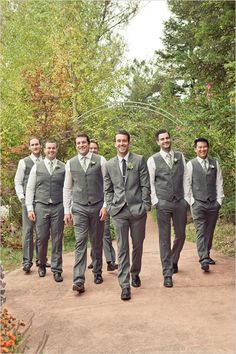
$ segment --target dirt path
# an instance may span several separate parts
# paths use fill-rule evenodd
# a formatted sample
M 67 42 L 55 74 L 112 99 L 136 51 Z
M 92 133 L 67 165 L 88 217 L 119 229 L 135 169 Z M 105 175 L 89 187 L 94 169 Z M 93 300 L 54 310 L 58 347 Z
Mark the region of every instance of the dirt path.
M 174 288 L 164 288 L 161 270 L 156 225 L 149 215 L 147 227 L 147 235 L 144 245 L 143 264 L 141 276 L 142 284 L 141 288 L 132 288 L 132 300 L 125 302 L 120 300 L 120 290 L 116 276 L 116 272 L 107 272 L 105 265 L 103 274 L 104 282 L 100 285 L 94 285 L 91 271 L 87 269 L 86 278 L 86 293 L 77 296 L 71 289 L 72 283 L 72 270 L 74 259 L 73 253 L 64 255 L 64 283 L 55 283 L 49 270 L 45 278 L 38 278 L 37 269 L 34 265 L 30 275 L 25 275 L 21 269 L 6 274 L 7 290 L 7 301 L 6 305 L 17 318 L 27 320 L 31 314 L 35 314 L 31 328 L 28 353 L 34 353 L 45 329 L 49 337 L 42 354 L 113 353 L 174 353 L 202 354 L 209 353 L 235 353 L 235 316 L 234 259 L 223 256 L 216 252 L 212 252 L 212 257 L 217 260 L 217 264 L 211 267 L 211 273 L 203 273 L 200 269 L 197 256 L 195 244 L 186 242 L 179 263 L 180 272 L 174 276 Z

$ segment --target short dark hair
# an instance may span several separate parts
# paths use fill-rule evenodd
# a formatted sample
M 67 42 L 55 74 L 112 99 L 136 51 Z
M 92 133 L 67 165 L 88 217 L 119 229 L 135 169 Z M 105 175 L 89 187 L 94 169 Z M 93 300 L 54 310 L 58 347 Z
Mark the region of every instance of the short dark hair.
M 87 139 L 88 144 L 90 144 L 90 140 L 89 136 L 85 133 L 78 133 L 76 137 L 77 138 L 83 137 Z
M 205 142 L 206 143 L 208 148 L 209 148 L 209 141 L 205 138 L 201 137 L 194 140 L 194 148 L 198 147 L 197 146 L 197 143 L 200 142 Z
M 56 140 L 52 138 L 49 138 L 45 140 L 43 145 L 44 145 L 45 148 L 47 143 L 51 143 L 56 144 L 56 147 L 58 147 L 57 141 Z
M 170 136 L 168 137 L 171 137 L 169 131 L 168 131 L 165 129 L 159 129 L 155 134 L 155 139 L 158 140 L 159 140 L 159 135 L 162 134 L 166 133 Z
M 31 140 L 35 139 L 38 140 L 40 145 L 42 145 L 41 139 L 39 137 L 35 136 L 31 136 L 29 139 L 29 146 L 31 141 Z
M 128 140 L 129 143 L 130 141 L 130 134 L 125 130 L 120 130 L 116 132 L 116 136 L 117 135 L 119 134 L 127 136 Z
M 99 149 L 99 145 L 97 141 L 98 140 L 93 139 L 90 139 L 90 143 L 95 143 Z

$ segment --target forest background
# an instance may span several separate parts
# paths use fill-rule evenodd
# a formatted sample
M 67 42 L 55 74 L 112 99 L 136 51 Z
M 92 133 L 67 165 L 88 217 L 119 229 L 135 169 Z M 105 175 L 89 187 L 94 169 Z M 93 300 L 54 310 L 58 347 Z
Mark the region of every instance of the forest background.
M 69 1 L 47 0 L 1 0 L 1 28 L 1 138 L 2 142 L 1 189 L 2 205 L 11 207 L 9 217 L 1 222 L 3 254 L 12 263 L 15 257 L 15 249 L 21 248 L 21 209 L 14 190 L 14 177 L 18 161 L 29 153 L 27 145 L 30 136 L 37 135 L 44 139 L 54 137 L 59 143 L 59 158 L 65 162 L 75 154 L 74 140 L 77 133 L 83 131 L 100 142 L 100 153 L 108 159 L 116 153 L 113 144 L 115 130 L 122 128 L 128 130 L 132 137 L 132 150 L 143 155 L 147 158 L 158 150 L 154 138 L 155 130 L 165 127 L 172 133 L 174 149 L 183 151 L 187 160 L 194 157 L 193 140 L 200 135 L 210 140 L 210 155 L 219 161 L 223 171 L 225 197 L 220 217 L 222 224 L 218 242 L 221 249 L 229 247 L 228 255 L 233 253 L 235 204 L 234 199 L 234 116 L 235 94 L 234 90 L 235 68 L 234 47 L 235 1 L 198 1 L 168 0 L 168 6 L 172 15 L 165 23 L 163 39 L 163 50 L 157 50 L 150 61 L 135 61 L 128 65 L 125 59 L 125 43 L 119 31 L 126 26 L 138 10 L 141 2 L 137 0 L 118 1 L 114 0 L 73 0 Z

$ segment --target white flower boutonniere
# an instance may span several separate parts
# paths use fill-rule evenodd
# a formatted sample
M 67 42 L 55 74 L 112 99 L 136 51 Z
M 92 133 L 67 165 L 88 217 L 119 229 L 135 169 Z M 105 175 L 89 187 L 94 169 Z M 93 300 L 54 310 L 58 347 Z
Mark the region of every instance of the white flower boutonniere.
M 128 170 L 132 170 L 134 167 L 134 165 L 130 162 L 128 162 L 127 167 Z
M 90 163 L 91 166 L 93 166 L 97 163 L 96 162 L 91 160 Z
M 177 158 L 174 158 L 173 162 L 174 160 L 174 164 L 175 164 L 179 161 L 178 160 Z
M 212 170 L 213 168 L 214 170 L 215 166 L 210 164 L 209 166 Z

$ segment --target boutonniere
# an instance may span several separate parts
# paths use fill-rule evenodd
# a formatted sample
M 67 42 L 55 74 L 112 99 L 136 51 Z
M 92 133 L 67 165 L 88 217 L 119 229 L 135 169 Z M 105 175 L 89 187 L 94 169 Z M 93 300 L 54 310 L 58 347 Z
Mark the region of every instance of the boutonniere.
M 175 157 L 173 161 L 175 165 L 178 161 L 179 160 Z
M 60 169 L 60 166 L 56 165 L 55 168 L 56 169 Z
M 93 166 L 97 163 L 96 162 L 91 160 L 90 163 L 91 166 Z
M 212 170 L 213 168 L 214 170 L 215 166 L 210 164 L 209 166 Z
M 127 167 L 128 170 L 132 170 L 134 167 L 134 165 L 130 162 L 128 162 Z

